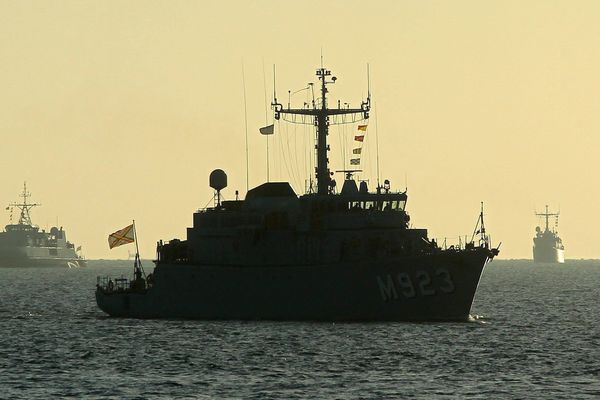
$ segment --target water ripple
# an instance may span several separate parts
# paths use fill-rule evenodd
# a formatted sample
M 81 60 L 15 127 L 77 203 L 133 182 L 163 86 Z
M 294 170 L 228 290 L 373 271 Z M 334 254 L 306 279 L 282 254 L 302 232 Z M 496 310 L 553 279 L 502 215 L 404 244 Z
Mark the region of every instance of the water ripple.
M 499 260 L 486 269 L 474 303 L 470 323 L 341 323 L 174 321 L 109 319 L 97 309 L 93 293 L 96 275 L 129 273 L 129 265 L 111 267 L 100 262 L 90 262 L 90 268 L 76 270 L 12 269 L 0 270 L 0 379 L 1 397 L 15 399 L 80 398 L 129 399 L 165 398 L 274 399 L 325 398 L 329 399 L 450 398 L 583 398 L 600 398 L 600 302 L 600 261 L 577 261 L 558 267 L 533 265 L 528 262 Z

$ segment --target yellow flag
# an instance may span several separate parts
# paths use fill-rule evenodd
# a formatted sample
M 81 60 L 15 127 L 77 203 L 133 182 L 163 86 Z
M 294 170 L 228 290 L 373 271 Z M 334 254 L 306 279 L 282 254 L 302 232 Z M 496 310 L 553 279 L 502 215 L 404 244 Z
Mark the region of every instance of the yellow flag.
M 358 130 L 361 131 L 365 131 L 367 130 L 367 126 L 369 125 L 358 125 Z
M 113 233 L 108 236 L 108 241 L 110 249 L 115 247 L 134 242 L 134 237 L 133 224 Z

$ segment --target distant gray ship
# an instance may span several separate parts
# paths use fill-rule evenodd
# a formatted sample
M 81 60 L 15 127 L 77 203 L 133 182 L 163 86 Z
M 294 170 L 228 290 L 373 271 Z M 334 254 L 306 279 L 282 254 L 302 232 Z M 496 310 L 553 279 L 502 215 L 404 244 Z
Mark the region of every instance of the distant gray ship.
M 193 227 L 187 229 L 187 240 L 172 240 L 168 243 L 158 242 L 156 269 L 146 277 L 136 256 L 133 279 L 98 277 L 96 299 L 100 308 L 111 316 L 142 318 L 184 318 L 197 319 L 365 321 L 445 320 L 464 321 L 468 319 L 473 300 L 484 266 L 498 254 L 498 249 L 490 246 L 483 222 L 483 208 L 473 238 L 462 246 L 442 248 L 428 238 L 426 229 L 411 228 L 406 208 L 407 192 L 393 192 L 387 180 L 370 193 L 366 181 L 356 182 L 352 176 L 358 170 L 346 170 L 343 185 L 339 193 L 328 166 L 328 129 L 331 124 L 361 122 L 369 117 L 370 96 L 357 108 L 341 107 L 327 108 L 327 86 L 337 80 L 324 68 L 319 68 L 320 98 L 302 108 L 285 108 L 274 99 L 275 118 L 315 126 L 317 135 L 316 190 L 299 197 L 287 182 L 267 182 L 248 191 L 244 200 L 221 201 L 220 191 L 227 186 L 227 177 L 222 170 L 212 171 L 209 181 L 216 192 L 214 207 L 199 211 L 193 215 Z M 270 126 L 261 129 L 261 133 L 273 133 Z M 365 130 L 367 125 L 359 125 L 359 131 Z M 354 139 L 362 143 L 364 135 Z
M 29 212 L 32 208 L 41 205 L 27 203 L 30 195 L 24 183 L 21 203 L 11 203 L 6 210 L 16 208 L 20 210 L 20 216 L 17 224 L 6 225 L 4 232 L 0 232 L 0 267 L 64 267 L 73 268 L 86 266 L 86 261 L 76 252 L 74 244 L 67 241 L 65 232 L 62 227 L 53 227 L 47 232 L 32 224 Z
M 537 216 L 545 217 L 545 228 L 543 231 L 538 225 L 536 228 L 536 235 L 533 239 L 534 243 L 533 250 L 533 254 L 534 262 L 539 263 L 564 263 L 564 246 L 561 239 L 558 235 L 556 228 L 558 224 L 558 219 L 559 213 L 549 213 L 547 204 L 545 213 L 536 213 Z M 549 226 L 549 217 L 556 217 L 554 228 L 551 230 Z

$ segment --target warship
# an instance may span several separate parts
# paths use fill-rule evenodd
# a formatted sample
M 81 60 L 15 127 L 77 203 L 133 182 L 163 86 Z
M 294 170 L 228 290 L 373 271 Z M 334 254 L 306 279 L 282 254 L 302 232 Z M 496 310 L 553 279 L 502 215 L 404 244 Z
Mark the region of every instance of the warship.
M 80 247 L 76 250 L 75 245 L 67 240 L 65 230 L 61 227 L 53 227 L 47 232 L 32 224 L 30 213 L 31 209 L 42 204 L 28 203 L 29 193 L 25 182 L 21 196 L 22 202 L 9 204 L 6 209 L 11 211 L 11 223 L 5 226 L 4 232 L 0 232 L 0 267 L 66 267 L 71 268 L 84 267 L 86 263 L 84 258 L 78 254 Z M 18 223 L 12 225 L 12 212 L 15 207 L 20 211 Z
M 215 191 L 215 206 L 198 210 L 184 240 L 158 241 L 154 272 L 146 275 L 137 256 L 135 261 L 133 278 L 98 277 L 95 294 L 99 308 L 113 317 L 224 320 L 397 321 L 465 321 L 469 319 L 472 302 L 484 267 L 500 251 L 492 247 L 485 231 L 482 208 L 472 240 L 458 246 L 440 247 L 435 240 L 428 238 L 427 229 L 412 228 L 406 208 L 407 191 L 393 191 L 388 179 L 369 192 L 368 182 L 355 179 L 357 170 L 344 170 L 344 180 L 339 191 L 328 164 L 328 130 L 331 125 L 368 121 L 371 101 L 370 94 L 356 109 L 346 105 L 329 108 L 327 101 L 328 86 L 337 80 L 328 69 L 317 69 L 320 97 L 301 108 L 284 107 L 275 96 L 272 105 L 275 120 L 307 124 L 315 127 L 316 186 L 311 185 L 305 194 L 298 196 L 288 182 L 267 182 L 249 190 L 244 199 L 222 200 L 221 191 L 227 187 L 227 176 L 223 170 L 214 170 L 209 177 L 209 184 Z M 272 125 L 261 129 L 261 133 L 272 133 Z
M 534 244 L 533 249 L 533 258 L 535 263 L 564 263 L 564 246 L 561 239 L 558 235 L 557 229 L 559 213 L 550 213 L 548 210 L 548 206 L 546 205 L 544 213 L 536 213 L 537 216 L 545 218 L 545 228 L 543 231 L 538 225 L 536 228 L 536 234 L 533 240 Z M 551 230 L 549 226 L 549 217 L 555 217 L 555 221 L 554 228 Z

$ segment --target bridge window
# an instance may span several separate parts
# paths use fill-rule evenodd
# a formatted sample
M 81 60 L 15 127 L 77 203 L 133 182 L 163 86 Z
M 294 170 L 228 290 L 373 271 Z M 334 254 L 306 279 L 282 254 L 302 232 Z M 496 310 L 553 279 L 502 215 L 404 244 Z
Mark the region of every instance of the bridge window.
M 361 202 L 359 201 L 353 201 L 349 202 L 349 208 L 350 210 L 355 209 L 361 209 Z
M 383 210 L 386 211 L 403 211 L 405 207 L 406 201 L 404 200 L 391 200 L 383 202 Z
M 405 209 L 406 201 L 404 200 L 400 200 L 398 201 L 394 201 L 394 204 L 393 209 L 396 210 L 402 211 Z

